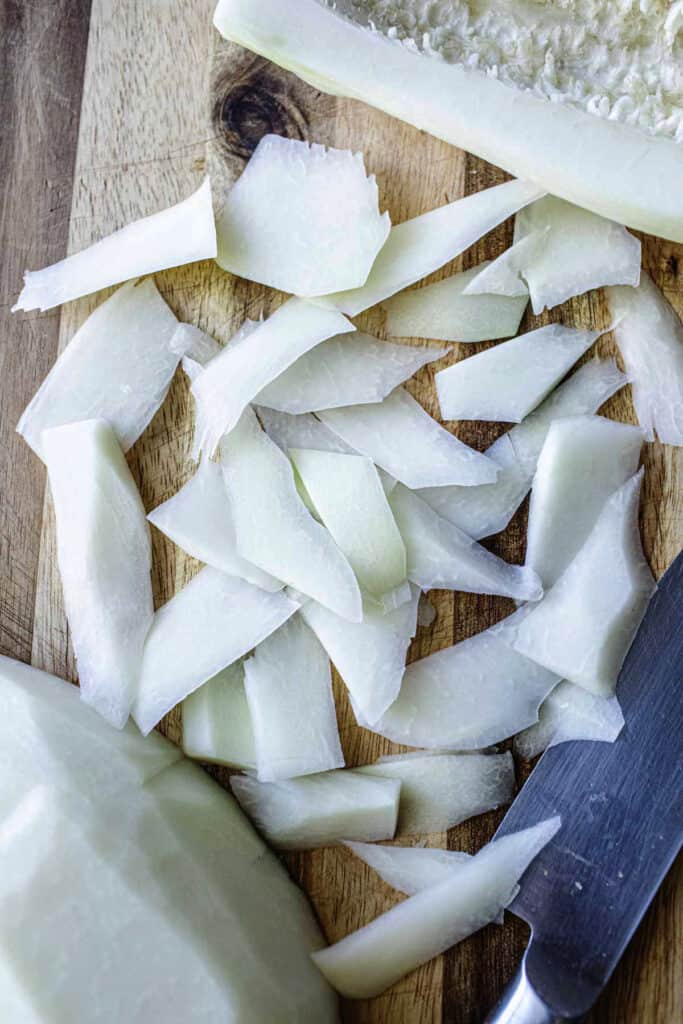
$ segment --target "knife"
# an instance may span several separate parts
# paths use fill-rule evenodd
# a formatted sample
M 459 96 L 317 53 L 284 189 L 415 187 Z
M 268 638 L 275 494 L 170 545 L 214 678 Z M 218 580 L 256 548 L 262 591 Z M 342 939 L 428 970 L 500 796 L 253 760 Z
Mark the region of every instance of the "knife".
M 662 578 L 622 669 L 617 690 L 626 722 L 617 742 L 570 741 L 545 751 L 496 833 L 497 838 L 560 814 L 562 827 L 524 874 L 520 892 L 509 908 L 531 926 L 532 934 L 520 969 L 486 1024 L 552 1024 L 582 1020 L 602 991 L 681 846 L 683 832 L 683 552 Z

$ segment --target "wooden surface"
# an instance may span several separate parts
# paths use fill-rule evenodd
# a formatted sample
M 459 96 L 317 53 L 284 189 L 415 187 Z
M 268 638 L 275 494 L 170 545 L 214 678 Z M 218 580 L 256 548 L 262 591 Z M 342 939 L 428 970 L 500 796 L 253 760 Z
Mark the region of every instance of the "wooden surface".
M 60 349 L 103 296 L 72 303 L 59 313 L 8 315 L 25 266 L 36 267 L 82 247 L 131 220 L 175 202 L 197 187 L 208 165 L 226 184 L 236 177 L 261 135 L 268 131 L 361 150 L 378 180 L 382 202 L 396 222 L 504 179 L 499 171 L 362 105 L 322 95 L 260 59 L 215 39 L 211 26 L 212 0 L 93 1 L 88 27 L 88 0 L 0 0 L 3 119 L 0 162 L 4 190 L 0 236 L 2 242 L 0 382 L 0 650 L 71 678 L 76 678 L 54 558 L 54 532 L 40 464 L 12 433 L 16 419 Z M 526 941 L 526 927 L 509 914 L 504 928 L 488 928 L 402 982 L 380 999 L 345 1005 L 342 1017 L 353 1024 L 477 1024 L 514 971 Z M 683 919 L 680 865 L 666 882 L 591 1019 L 591 1024 L 671 1024 L 683 1019 L 683 987 L 678 949 Z M 333 941 L 393 904 L 394 894 L 344 850 L 326 850 L 288 857 L 289 867 L 309 893 L 328 937 Z M 207 262 L 159 274 L 156 281 L 176 314 L 226 341 L 243 318 L 272 310 L 281 298 L 265 288 L 234 279 Z M 169 497 L 190 474 L 191 417 L 186 383 L 179 374 L 167 402 L 131 453 L 130 462 L 148 510 Z M 655 444 L 646 448 L 642 522 L 645 551 L 659 576 L 680 548 L 683 529 L 680 451 Z M 421 629 L 410 653 L 415 659 L 479 631 L 509 612 L 511 603 L 499 598 L 435 594 L 438 616 L 431 629 Z M 644 263 L 677 308 L 683 314 L 683 247 L 646 239 Z M 154 599 L 162 604 L 195 573 L 196 565 L 155 531 Z M 349 764 L 361 763 L 396 748 L 355 725 L 341 686 L 336 685 L 342 741 Z M 473 851 L 491 836 L 501 815 L 491 813 L 429 842 Z M 553 311 L 552 318 L 570 324 L 606 325 L 606 312 L 601 294 L 590 294 Z M 490 235 L 437 277 L 499 253 L 511 241 L 509 224 Z M 524 509 L 490 547 L 512 562 L 523 559 Z M 410 388 L 431 413 L 437 414 L 432 378 L 436 365 L 421 371 Z M 461 424 L 457 436 L 482 449 L 500 429 L 486 424 Z M 619 420 L 634 420 L 627 394 L 611 399 L 607 411 Z M 382 335 L 382 320 L 372 311 L 358 325 Z M 178 719 L 171 715 L 165 730 L 178 739 Z M 602 354 L 615 351 L 610 337 L 598 343 Z

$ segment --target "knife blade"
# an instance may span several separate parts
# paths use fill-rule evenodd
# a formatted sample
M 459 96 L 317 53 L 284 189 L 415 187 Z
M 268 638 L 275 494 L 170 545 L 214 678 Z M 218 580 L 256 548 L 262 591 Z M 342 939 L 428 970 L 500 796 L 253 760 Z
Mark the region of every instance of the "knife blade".
M 487 1021 L 491 1024 L 548 1024 L 555 1021 L 580 1020 L 590 1009 L 610 977 L 642 917 L 680 849 L 683 834 L 683 552 L 661 580 L 620 673 L 617 692 L 626 722 L 617 742 L 570 741 L 550 748 L 544 753 L 503 820 L 495 839 L 559 814 L 563 826 L 523 876 L 520 892 L 509 909 L 529 923 L 533 932 L 519 974 Z

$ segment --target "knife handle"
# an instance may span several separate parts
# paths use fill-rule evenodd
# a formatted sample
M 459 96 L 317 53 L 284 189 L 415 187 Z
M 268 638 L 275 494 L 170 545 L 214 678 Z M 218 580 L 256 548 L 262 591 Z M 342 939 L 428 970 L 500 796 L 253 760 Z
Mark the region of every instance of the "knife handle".
M 523 963 L 516 975 L 508 985 L 497 1005 L 486 1018 L 485 1024 L 579 1024 L 580 1018 L 559 1018 L 547 1006 L 536 992 L 529 981 Z

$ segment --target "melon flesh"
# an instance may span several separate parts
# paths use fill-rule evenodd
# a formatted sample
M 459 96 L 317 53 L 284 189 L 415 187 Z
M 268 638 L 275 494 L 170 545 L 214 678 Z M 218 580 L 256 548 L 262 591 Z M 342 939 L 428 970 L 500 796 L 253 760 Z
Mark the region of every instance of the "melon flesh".
M 514 765 L 510 752 L 500 754 L 411 754 L 380 758 L 376 763 L 355 769 L 364 774 L 401 780 L 401 791 L 397 835 L 445 832 L 471 817 L 496 808 L 511 801 L 515 786 Z
M 42 442 L 56 518 L 58 559 L 68 622 L 76 655 L 82 698 L 118 729 L 125 725 L 137 692 L 145 641 L 154 616 L 151 577 L 151 542 L 142 501 L 115 434 L 104 420 L 87 420 L 45 430 Z
M 156 612 L 145 645 L 138 691 L 132 713 L 140 730 L 147 735 L 164 715 L 205 682 L 240 658 L 286 621 L 299 607 L 282 592 L 270 593 L 245 581 L 206 566 L 186 586 Z
M 615 742 L 625 723 L 619 703 L 615 696 L 606 698 L 597 696 L 567 681 L 563 681 L 548 696 L 540 708 L 539 722 L 515 736 L 514 752 L 528 761 L 550 746 L 572 740 Z
M 254 408 L 267 435 L 286 455 L 291 448 L 300 448 L 349 454 L 358 454 L 355 450 L 334 433 L 312 414 L 301 414 L 295 415 L 256 404 Z
M 24 287 L 13 310 L 47 309 L 113 285 L 165 269 L 216 257 L 217 247 L 210 183 L 207 177 L 198 190 L 185 200 L 160 212 L 133 222 L 82 251 L 39 271 L 24 273 Z
M 523 236 L 494 260 L 482 263 L 475 267 L 463 293 L 468 296 L 480 295 L 513 296 L 528 296 L 528 288 L 524 276 L 525 267 L 534 258 L 542 256 L 546 239 L 550 231 L 550 226 L 545 228 L 531 231 Z
M 367 177 L 362 155 L 271 134 L 263 136 L 237 182 L 229 191 L 217 222 L 218 240 L 217 261 L 222 268 L 247 279 L 304 297 L 318 296 L 330 292 L 364 285 L 377 255 L 387 239 L 391 224 L 388 213 L 380 215 L 377 185 L 374 176 Z
M 190 379 L 194 380 L 209 361 L 221 352 L 222 346 L 211 336 L 194 325 L 186 323 L 179 323 L 174 342 L 177 351 L 181 351 L 183 356 L 182 363 L 183 370 Z
M 128 450 L 143 432 L 164 400 L 172 378 L 188 341 L 175 317 L 160 295 L 151 278 L 139 284 L 132 282 L 123 286 L 95 310 L 70 341 L 20 418 L 17 429 L 34 451 L 43 459 L 42 436 L 44 430 L 79 420 L 101 418 L 109 422 L 124 450 Z
M 386 778 L 372 778 L 344 768 L 330 772 L 264 784 L 249 776 L 233 776 L 230 781 L 233 792 L 243 809 L 267 840 L 278 849 L 305 849 L 333 845 L 347 838 L 369 841 L 393 838 L 396 829 L 401 784 L 399 780 Z
M 519 423 L 542 402 L 575 362 L 599 338 L 599 333 L 553 324 L 532 331 L 469 357 L 437 373 L 435 380 L 442 418 L 498 421 Z
M 607 499 L 636 472 L 644 437 L 641 429 L 597 416 L 580 416 L 556 420 L 551 424 L 539 458 L 532 488 L 527 533 L 526 565 L 539 575 L 545 587 L 550 587 L 568 566 L 586 539 Z
M 394 297 L 384 305 L 387 312 L 386 329 L 390 335 L 400 337 L 415 337 L 469 343 L 510 337 L 516 333 L 528 301 L 528 296 L 525 287 L 521 294 L 511 296 L 496 294 L 466 294 L 467 287 L 487 264 L 482 264 L 472 269 L 456 274 L 443 280 Z
M 495 481 L 498 471 L 496 463 L 464 444 L 434 420 L 406 390 L 400 387 L 381 403 L 321 411 L 319 415 L 323 422 L 349 445 L 366 456 L 408 487 L 415 488 L 460 484 L 468 486 Z
M 256 750 L 251 718 L 244 685 L 244 665 L 239 661 L 227 667 L 186 697 L 182 705 L 182 737 L 183 749 L 187 757 L 240 769 L 256 768 Z
M 268 782 L 327 771 L 344 766 L 337 724 L 329 660 L 318 640 L 299 615 L 293 617 L 257 647 L 253 656 L 245 662 L 245 687 L 255 742 L 257 776 L 260 781 Z
M 380 876 L 384 882 L 401 893 L 409 896 L 453 877 L 472 857 L 464 852 L 422 847 L 392 846 L 349 841 L 343 844 Z

